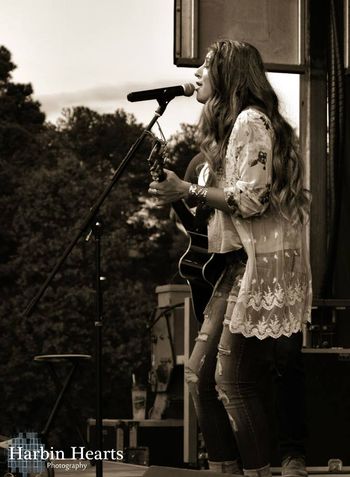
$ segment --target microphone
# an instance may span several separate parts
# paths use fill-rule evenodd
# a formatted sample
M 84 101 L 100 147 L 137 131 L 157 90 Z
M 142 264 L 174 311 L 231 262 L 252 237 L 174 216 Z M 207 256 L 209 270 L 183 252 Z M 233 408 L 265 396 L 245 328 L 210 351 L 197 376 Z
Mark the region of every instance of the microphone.
M 156 100 L 170 101 L 177 96 L 192 96 L 195 90 L 195 86 L 190 83 L 185 83 L 187 84 L 177 86 L 173 86 L 148 90 L 133 92 L 129 93 L 127 96 L 128 101 L 133 102 L 157 99 Z

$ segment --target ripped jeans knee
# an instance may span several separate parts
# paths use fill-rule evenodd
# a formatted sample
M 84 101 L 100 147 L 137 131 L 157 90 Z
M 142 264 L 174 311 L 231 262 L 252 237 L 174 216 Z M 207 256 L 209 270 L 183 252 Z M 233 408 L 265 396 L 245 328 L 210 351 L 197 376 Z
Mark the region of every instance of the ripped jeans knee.
M 225 407 L 230 404 L 231 399 L 233 394 L 234 394 L 234 390 L 237 386 L 233 374 L 229 371 L 232 371 L 229 361 L 230 360 L 231 350 L 227 347 L 220 345 L 219 344 L 218 348 L 216 368 L 215 377 L 216 386 L 216 390 L 218 394 L 218 399 L 222 401 L 222 402 Z
M 187 366 L 184 371 L 186 384 L 187 383 L 190 387 L 191 384 L 196 383 L 198 382 L 199 378 L 196 372 L 194 372 L 191 368 Z
M 197 385 L 197 387 L 201 387 L 211 383 L 215 388 L 214 375 L 210 376 L 210 370 L 206 369 L 211 367 L 210 363 L 212 359 L 215 359 L 215 347 L 213 341 L 213 335 L 214 337 L 216 332 L 212 321 L 206 318 L 195 340 L 195 345 L 192 353 L 187 365 L 185 367 L 185 380 L 190 387 L 190 391 L 193 392 L 193 384 Z
M 191 393 L 193 390 L 193 385 L 196 385 L 196 388 L 201 385 L 204 377 L 207 378 L 206 376 L 201 376 L 201 372 L 206 360 L 206 356 L 204 353 L 199 360 L 196 364 L 195 362 L 196 366 L 192 365 L 195 364 L 190 361 L 189 363 L 186 367 L 185 365 L 184 374 L 185 380 L 186 382 L 189 386 Z M 197 391 L 198 393 L 198 388 Z
M 195 339 L 196 343 L 197 341 L 206 342 L 208 341 L 208 337 L 209 337 L 208 333 L 200 331 L 199 332 L 197 338 Z
M 237 406 L 243 399 L 255 397 L 257 392 L 257 376 L 252 376 L 251 373 L 245 373 L 246 363 L 242 363 L 240 353 L 237 349 L 232 350 L 230 344 L 224 343 L 220 343 L 218 347 L 217 359 L 215 375 L 216 388 L 219 398 L 223 403 L 225 407 L 230 406 Z

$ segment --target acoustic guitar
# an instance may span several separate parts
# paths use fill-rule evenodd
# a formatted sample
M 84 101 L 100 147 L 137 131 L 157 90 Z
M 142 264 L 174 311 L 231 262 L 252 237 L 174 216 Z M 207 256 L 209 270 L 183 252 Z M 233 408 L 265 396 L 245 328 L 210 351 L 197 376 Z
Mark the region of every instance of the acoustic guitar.
M 179 261 L 178 267 L 180 276 L 186 280 L 190 287 L 193 309 L 196 318 L 201 324 L 203 321 L 203 316 L 205 308 L 212 294 L 214 286 L 221 274 L 225 266 L 225 261 L 221 254 L 208 253 L 208 240 L 206 224 L 198 224 L 195 216 L 184 200 L 180 200 L 170 204 L 184 228 L 189 239 L 188 248 L 182 256 Z M 165 145 L 161 140 L 156 140 L 148 160 L 151 175 L 152 179 L 158 182 L 162 181 L 167 177 L 164 171 L 165 149 Z

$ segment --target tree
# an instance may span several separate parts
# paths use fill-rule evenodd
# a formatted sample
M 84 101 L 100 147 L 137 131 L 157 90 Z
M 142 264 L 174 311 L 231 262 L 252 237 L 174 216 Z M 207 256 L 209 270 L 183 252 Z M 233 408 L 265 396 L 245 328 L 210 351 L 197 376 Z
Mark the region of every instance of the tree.
M 9 225 L 18 203 L 14 198 L 17 190 L 31 165 L 35 163 L 35 159 L 40 153 L 40 145 L 39 136 L 46 116 L 40 111 L 40 104 L 32 99 L 33 91 L 31 85 L 13 83 L 11 73 L 16 67 L 11 58 L 11 54 L 4 46 L 0 46 L 0 203 L 3 226 L 0 230 L 0 284 L 5 280 L 9 284 L 13 279 L 13 274 L 8 265 L 8 259 L 16 250 L 16 240 Z
M 0 327 L 1 336 L 5 339 L 0 351 L 0 367 L 6 390 L 3 403 L 8 411 L 2 417 L 2 426 L 10 432 L 24 425 L 28 428 L 48 413 L 50 407 L 46 403 L 47 388 L 39 385 L 44 379 L 31 359 L 34 354 L 72 352 L 84 353 L 93 351 L 94 292 L 92 279 L 94 275 L 94 249 L 92 241 L 84 242 L 87 231 L 55 278 L 32 316 L 24 319 L 22 312 L 45 279 L 65 247 L 73 231 L 112 177 L 113 171 L 143 128 L 123 112 L 118 111 L 113 115 L 99 115 L 85 108 L 70 112 L 57 128 L 47 125 L 40 135 L 41 155 L 26 178 L 10 197 L 18 203 L 10 223 L 16 242 L 16 251 L 9 259 L 9 269 L 18 271 L 11 283 L 5 285 L 6 302 L 0 304 L 0 311 L 3 318 Z M 152 239 L 148 240 L 150 231 L 133 219 L 146 197 L 149 180 L 146 161 L 149 145 L 145 144 L 102 207 L 100 216 L 106 224 L 102 242 L 102 272 L 107 278 L 104 288 L 105 327 L 103 345 L 106 383 L 104 400 L 106 417 L 124 417 L 130 413 L 129 398 L 131 372 L 148 367 L 149 354 L 145 352 L 150 344 L 147 323 L 155 303 L 155 286 L 168 281 L 170 267 L 169 252 L 172 238 L 169 232 L 169 220 L 164 216 L 162 221 L 153 220 Z M 81 377 L 72 394 L 72 401 L 79 402 L 85 417 L 94 415 L 93 372 Z M 123 130 L 124 144 L 111 132 Z M 84 137 L 89 137 L 91 148 L 84 149 Z M 99 145 L 101 132 L 110 140 Z M 36 392 L 19 393 L 36 387 Z M 6 362 L 10 355 L 10 366 Z M 15 397 L 21 395 L 21 402 Z
M 21 84 L 13 82 L 11 73 L 16 67 L 11 60 L 11 54 L 4 46 L 0 46 L 0 152 L 2 161 L 13 161 L 20 158 L 23 165 L 23 160 L 29 161 L 32 151 L 31 144 L 37 145 L 36 134 L 40 133 L 45 119 L 45 115 L 40 109 L 40 103 L 32 99 L 33 90 L 31 84 Z
M 54 394 L 53 386 L 44 372 L 32 359 L 35 354 L 71 352 L 94 353 L 94 241 L 85 242 L 86 231 L 30 317 L 23 316 L 24 309 L 46 278 L 84 217 L 111 179 L 116 168 L 141 132 L 142 127 L 133 117 L 120 110 L 112 114 L 99 114 L 85 107 L 66 110 L 58 126 L 46 124 L 39 103 L 32 100 L 32 86 L 12 84 L 11 73 L 15 67 L 6 48 L 0 47 L 0 207 L 2 213 L 0 279 L 2 294 L 0 305 L 0 377 L 3 390 L 1 399 L 0 428 L 3 434 L 29 429 L 38 430 L 38 426 L 48 415 Z M 108 278 L 104 283 L 104 416 L 109 417 L 127 417 L 130 412 L 131 372 L 148 369 L 150 339 L 147 326 L 149 318 L 155 305 L 155 286 L 175 280 L 177 260 L 185 247 L 185 239 L 169 218 L 169 207 L 160 207 L 148 194 L 149 173 L 146 158 L 150 150 L 150 142 L 146 140 L 101 208 L 99 219 L 105 224 L 102 242 L 102 274 Z M 78 404 L 84 417 L 94 416 L 94 368 L 85 367 L 74 384 L 70 402 Z M 171 164 L 185 163 L 192 154 L 191 127 L 184 126 L 178 142 L 175 136 L 170 145 Z M 52 443 L 65 433 L 59 431 Z M 68 447 L 70 443 L 65 436 L 64 442 Z
M 169 166 L 181 177 L 183 177 L 187 167 L 192 158 L 199 152 L 197 133 L 197 126 L 183 123 L 182 122 L 180 131 L 173 135 L 169 140 L 168 148 L 169 150 Z

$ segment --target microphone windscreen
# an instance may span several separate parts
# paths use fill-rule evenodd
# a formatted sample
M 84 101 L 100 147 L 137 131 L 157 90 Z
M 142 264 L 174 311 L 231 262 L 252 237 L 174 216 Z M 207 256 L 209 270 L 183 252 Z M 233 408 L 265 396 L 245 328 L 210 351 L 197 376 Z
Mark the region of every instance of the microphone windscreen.
M 192 96 L 195 90 L 195 86 L 194 85 L 190 83 L 183 84 L 184 96 Z

